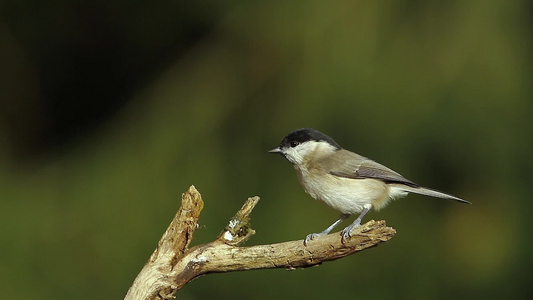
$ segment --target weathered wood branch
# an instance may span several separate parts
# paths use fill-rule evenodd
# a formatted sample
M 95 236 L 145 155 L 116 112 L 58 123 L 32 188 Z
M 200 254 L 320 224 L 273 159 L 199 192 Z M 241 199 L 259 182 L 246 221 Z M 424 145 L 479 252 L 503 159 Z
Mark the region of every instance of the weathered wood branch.
M 129 289 L 125 299 L 168 299 L 173 298 L 174 293 L 190 281 L 202 275 L 213 273 L 270 268 L 285 268 L 290 269 L 317 265 L 323 262 L 338 259 L 368 248 L 389 240 L 397 232 L 392 228 L 386 226 L 385 221 L 370 221 L 353 230 L 352 237 L 343 243 L 339 233 L 334 233 L 312 240 L 305 246 L 302 240 L 266 245 L 244 247 L 238 246 L 250 238 L 255 232 L 249 225 L 250 213 L 259 201 L 259 197 L 249 198 L 218 237 L 213 242 L 188 248 L 198 224 L 198 219 L 204 203 L 199 192 L 192 186 L 182 196 L 182 203 L 180 208 L 159 242 L 158 246 Z

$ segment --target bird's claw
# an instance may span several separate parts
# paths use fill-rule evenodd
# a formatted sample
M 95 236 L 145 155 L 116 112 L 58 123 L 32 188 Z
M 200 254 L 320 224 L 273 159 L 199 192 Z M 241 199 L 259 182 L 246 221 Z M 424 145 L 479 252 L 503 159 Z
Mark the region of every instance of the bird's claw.
M 347 239 L 351 238 L 351 229 L 350 231 L 348 226 L 347 228 L 343 229 L 341 233 L 341 242 L 344 243 Z
M 341 235 L 341 242 L 343 243 L 347 240 L 351 238 L 351 233 L 354 229 L 355 228 L 360 226 L 360 222 L 358 222 L 356 221 L 347 227 L 342 230 Z
M 304 244 L 306 247 L 309 241 L 314 239 L 320 236 L 324 235 L 325 234 L 317 233 L 312 233 L 307 235 L 304 241 Z

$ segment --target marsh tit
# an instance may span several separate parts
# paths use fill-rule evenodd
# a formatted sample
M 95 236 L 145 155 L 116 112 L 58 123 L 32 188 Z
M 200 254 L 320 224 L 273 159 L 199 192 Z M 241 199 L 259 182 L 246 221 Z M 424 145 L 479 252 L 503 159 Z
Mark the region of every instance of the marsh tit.
M 353 229 L 361 224 L 362 219 L 372 208 L 379 210 L 384 207 L 392 200 L 406 196 L 410 192 L 430 196 L 458 201 L 464 203 L 470 202 L 435 190 L 423 187 L 405 178 L 398 173 L 374 161 L 344 149 L 330 137 L 316 130 L 309 128 L 303 128 L 291 132 L 283 139 L 278 147 L 268 152 L 282 154 L 295 168 L 298 178 L 306 193 L 341 213 L 340 218 L 322 232 L 307 235 L 304 244 L 315 238 L 329 233 L 344 220 L 353 214 L 360 213 L 356 220 L 342 231 L 342 241 L 349 237 Z

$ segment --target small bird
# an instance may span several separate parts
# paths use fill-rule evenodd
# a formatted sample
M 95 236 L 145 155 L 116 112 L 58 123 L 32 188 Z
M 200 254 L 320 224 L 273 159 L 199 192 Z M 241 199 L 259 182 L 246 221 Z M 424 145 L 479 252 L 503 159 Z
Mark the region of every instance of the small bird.
M 289 133 L 281 142 L 279 146 L 269 151 L 271 153 L 278 153 L 284 156 L 295 168 L 298 178 L 306 193 L 341 213 L 340 218 L 322 232 L 308 234 L 304 241 L 305 246 L 310 241 L 322 235 L 326 235 L 352 214 L 361 213 L 353 223 L 342 230 L 342 241 L 350 237 L 353 230 L 361 224 L 362 219 L 372 208 L 379 210 L 384 207 L 392 200 L 406 196 L 409 192 L 457 201 L 470 204 L 470 202 L 448 194 L 420 186 L 392 170 L 370 159 L 344 149 L 330 137 L 312 128 L 302 128 Z

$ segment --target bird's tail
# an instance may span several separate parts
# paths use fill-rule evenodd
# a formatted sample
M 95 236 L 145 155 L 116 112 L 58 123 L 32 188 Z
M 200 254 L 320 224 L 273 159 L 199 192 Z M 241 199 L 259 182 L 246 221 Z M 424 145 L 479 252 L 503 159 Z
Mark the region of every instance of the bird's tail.
M 465 200 L 445 193 L 433 189 L 422 187 L 414 187 L 403 185 L 402 184 L 401 189 L 407 192 L 417 193 L 418 194 L 430 196 L 440 198 L 454 200 L 463 203 L 471 204 L 471 202 Z

